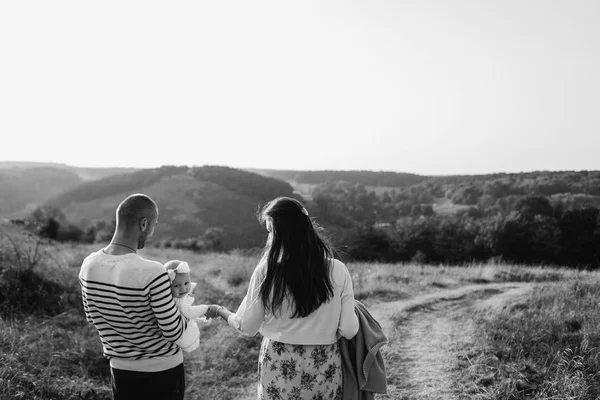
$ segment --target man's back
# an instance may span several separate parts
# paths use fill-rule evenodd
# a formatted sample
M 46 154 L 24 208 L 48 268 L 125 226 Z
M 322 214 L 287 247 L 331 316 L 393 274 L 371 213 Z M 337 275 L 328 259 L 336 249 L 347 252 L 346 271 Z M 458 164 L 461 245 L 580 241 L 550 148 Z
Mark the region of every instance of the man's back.
M 104 355 L 110 359 L 111 366 L 118 369 L 150 372 L 164 370 L 180 364 L 183 359 L 181 351 L 175 342 L 183 333 L 186 327 L 185 321 L 177 310 L 171 295 L 168 275 L 160 263 L 147 260 L 134 253 L 119 255 L 110 255 L 101 250 L 91 254 L 83 262 L 79 276 L 86 319 L 97 328 L 103 345 Z

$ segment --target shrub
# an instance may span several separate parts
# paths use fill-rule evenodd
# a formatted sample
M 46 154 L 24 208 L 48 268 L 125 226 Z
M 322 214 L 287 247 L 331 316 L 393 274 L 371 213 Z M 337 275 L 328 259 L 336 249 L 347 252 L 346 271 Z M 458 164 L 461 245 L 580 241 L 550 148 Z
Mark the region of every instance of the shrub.
M 63 309 L 63 295 L 64 289 L 58 284 L 42 277 L 33 270 L 19 270 L 15 268 L 9 268 L 4 270 L 0 279 L 0 316 L 5 319 L 13 319 L 23 314 L 27 315 L 32 314 L 53 316 L 59 314 Z
M 72 285 L 64 286 L 49 278 L 49 273 L 41 273 L 41 265 L 47 267 L 47 263 L 52 260 L 46 248 L 47 244 L 45 244 L 38 239 L 25 238 L 17 239 L 4 234 L 4 240 L 0 244 L 0 318 L 12 320 L 24 315 L 40 315 L 54 316 L 69 308 L 81 308 L 81 302 L 78 287 Z

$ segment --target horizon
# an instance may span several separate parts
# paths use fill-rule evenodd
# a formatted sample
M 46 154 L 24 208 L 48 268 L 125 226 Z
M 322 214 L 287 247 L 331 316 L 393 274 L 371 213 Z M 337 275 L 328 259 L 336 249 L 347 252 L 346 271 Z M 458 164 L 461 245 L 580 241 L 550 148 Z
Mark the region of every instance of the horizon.
M 100 167 L 92 167 L 49 161 L 0 160 L 0 164 L 4 163 L 27 164 L 50 164 L 73 168 L 90 169 L 135 169 L 139 170 L 148 169 L 156 169 L 167 166 L 195 168 L 196 167 L 211 166 L 231 168 L 242 170 L 288 171 L 299 172 L 364 172 L 387 173 L 409 174 L 427 177 L 442 177 L 465 176 L 481 176 L 501 174 L 511 175 L 512 174 L 518 174 L 541 173 L 545 172 L 550 173 L 581 172 L 585 171 L 590 172 L 600 172 L 600 169 L 594 170 L 576 170 L 572 169 L 562 170 L 548 170 L 538 169 L 514 172 L 498 171 L 486 173 L 462 174 L 426 174 L 403 171 L 385 170 L 355 169 L 296 169 L 274 168 L 240 167 L 236 167 L 227 165 L 211 164 L 167 164 L 148 167 L 112 166 Z
M 560 1 L 485 1 L 473 4 L 464 0 L 449 3 L 439 0 L 331 2 L 308 1 L 297 4 L 272 1 L 215 3 L 152 4 L 140 1 L 121 3 L 42 2 L 6 2 L 0 4 L 0 48 L 6 60 L 0 66 L 0 110 L 0 131 L 7 142 L 0 149 L 0 158 L 55 162 L 95 169 L 127 164 L 128 168 L 155 168 L 162 165 L 221 165 L 239 169 L 392 171 L 430 176 L 478 175 L 535 171 L 567 171 L 600 170 L 600 116 L 595 107 L 600 101 L 600 3 L 592 0 Z

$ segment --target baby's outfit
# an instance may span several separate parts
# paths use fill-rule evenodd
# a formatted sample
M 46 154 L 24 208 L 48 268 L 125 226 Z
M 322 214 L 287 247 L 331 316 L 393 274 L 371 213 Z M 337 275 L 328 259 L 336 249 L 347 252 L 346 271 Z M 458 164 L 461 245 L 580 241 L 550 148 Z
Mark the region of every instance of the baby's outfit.
M 193 305 L 195 299 L 192 295 L 188 294 L 181 298 L 174 298 L 176 306 L 182 314 L 189 320 L 204 317 L 209 307 L 208 305 Z M 191 293 L 196 286 L 196 283 L 191 283 Z
M 187 352 L 191 352 L 199 347 L 199 329 L 197 325 L 198 321 L 206 323 L 209 322 L 206 318 L 200 318 L 205 316 L 209 307 L 208 305 L 193 305 L 195 298 L 190 293 L 192 293 L 197 284 L 195 283 L 191 283 L 191 288 L 189 293 L 185 296 L 181 298 L 174 298 L 176 306 L 181 313 L 188 321 L 186 332 L 176 343 L 181 349 Z M 182 262 L 175 269 L 167 270 L 171 282 L 173 281 L 177 273 L 190 273 L 190 269 L 188 263 Z M 196 339 L 192 342 L 189 341 L 188 337 L 193 337 Z

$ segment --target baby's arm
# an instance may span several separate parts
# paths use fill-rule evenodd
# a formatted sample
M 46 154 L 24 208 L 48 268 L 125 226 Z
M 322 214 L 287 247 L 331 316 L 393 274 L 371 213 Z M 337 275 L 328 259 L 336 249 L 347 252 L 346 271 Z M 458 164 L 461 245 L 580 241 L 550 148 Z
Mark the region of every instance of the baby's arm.
M 197 305 L 193 306 L 190 306 L 190 313 L 191 317 L 189 318 L 195 318 L 204 317 L 208 311 L 209 307 L 208 305 Z
M 205 316 L 206 312 L 208 311 L 209 307 L 208 305 L 193 305 L 194 299 L 189 296 L 182 299 L 180 303 L 180 311 L 186 318 L 190 320 L 198 318 Z

